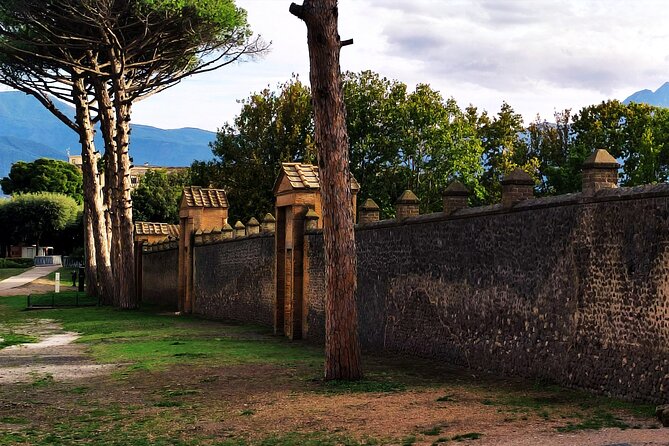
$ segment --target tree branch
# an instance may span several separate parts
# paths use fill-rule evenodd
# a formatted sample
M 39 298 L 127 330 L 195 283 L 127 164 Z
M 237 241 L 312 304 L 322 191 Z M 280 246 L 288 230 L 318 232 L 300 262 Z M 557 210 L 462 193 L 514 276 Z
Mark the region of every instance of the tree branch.
M 305 13 L 304 6 L 302 5 L 298 5 L 295 3 L 291 3 L 290 7 L 289 8 L 289 12 L 295 16 L 303 20 L 305 20 Z

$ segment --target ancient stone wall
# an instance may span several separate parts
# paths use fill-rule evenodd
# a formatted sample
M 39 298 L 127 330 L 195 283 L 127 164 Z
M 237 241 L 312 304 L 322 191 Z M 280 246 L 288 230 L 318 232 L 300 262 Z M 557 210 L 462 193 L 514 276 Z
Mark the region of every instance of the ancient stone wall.
M 273 306 L 275 290 L 274 279 L 274 233 L 249 236 L 238 239 L 215 241 L 213 243 L 196 245 L 193 252 L 194 262 L 194 305 L 193 312 L 209 318 L 233 320 L 269 326 L 273 324 Z
M 356 230 L 358 259 L 358 305 L 361 343 L 366 350 L 401 352 L 435 358 L 491 372 L 530 377 L 619 396 L 669 402 L 669 184 L 645 187 L 601 190 L 591 199 L 577 194 L 521 202 L 509 210 L 499 205 L 458 210 L 453 216 L 434 214 L 410 218 L 402 222 L 384 221 L 360 227 Z M 324 266 L 322 233 L 313 231 L 304 238 L 309 257 L 306 266 L 305 300 L 307 308 L 307 338 L 321 343 L 324 329 Z
M 358 303 L 360 336 L 364 349 L 377 352 L 386 351 L 420 355 L 491 372 L 533 378 L 624 397 L 669 403 L 669 184 L 631 188 L 587 187 L 588 192 L 475 208 L 449 207 L 448 213 L 413 216 L 400 221 L 368 219 L 356 229 L 358 272 Z M 219 232 L 194 234 L 193 269 L 194 313 L 207 317 L 273 326 L 276 294 L 274 233 L 233 237 L 231 227 Z M 322 232 L 308 230 L 304 242 L 302 335 L 311 342 L 324 341 L 324 258 Z M 151 246 L 143 257 L 143 301 L 176 305 L 177 250 Z
M 178 270 L 178 249 L 176 247 L 168 249 L 160 250 L 143 253 L 142 268 L 142 302 L 161 307 L 167 309 L 176 311 L 178 292 L 177 286 Z

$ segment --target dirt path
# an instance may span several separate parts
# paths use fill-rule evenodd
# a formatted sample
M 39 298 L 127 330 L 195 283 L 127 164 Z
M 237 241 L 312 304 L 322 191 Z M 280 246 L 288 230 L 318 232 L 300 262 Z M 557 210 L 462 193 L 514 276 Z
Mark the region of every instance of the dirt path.
M 40 379 L 46 379 L 60 381 L 72 381 L 106 374 L 116 367 L 115 365 L 101 365 L 94 362 L 86 355 L 84 345 L 75 343 L 79 334 L 62 331 L 62 327 L 47 319 L 37 319 L 32 324 L 17 327 L 16 332 L 36 336 L 41 340 L 36 343 L 17 345 L 0 350 L 0 384 L 34 382 Z

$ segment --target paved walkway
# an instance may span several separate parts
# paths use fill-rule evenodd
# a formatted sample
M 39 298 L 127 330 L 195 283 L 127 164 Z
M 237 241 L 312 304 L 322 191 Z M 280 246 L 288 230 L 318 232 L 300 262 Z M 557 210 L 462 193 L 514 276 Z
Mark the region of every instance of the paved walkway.
M 18 275 L 10 277 L 4 280 L 0 281 L 0 292 L 16 288 L 34 281 L 35 280 L 58 270 L 62 266 L 58 265 L 48 266 L 34 267 Z

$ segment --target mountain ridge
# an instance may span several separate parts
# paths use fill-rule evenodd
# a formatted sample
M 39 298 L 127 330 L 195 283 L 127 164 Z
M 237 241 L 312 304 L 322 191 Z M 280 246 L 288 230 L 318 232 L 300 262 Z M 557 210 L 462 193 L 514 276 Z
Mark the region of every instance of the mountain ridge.
M 669 82 L 666 82 L 656 90 L 645 89 L 635 92 L 624 100 L 623 103 L 627 105 L 632 102 L 641 103 L 662 107 L 669 107 Z
M 68 149 L 72 154 L 78 154 L 80 147 L 77 134 L 61 122 L 32 97 L 16 91 L 0 92 L 0 177 L 6 176 L 15 161 L 31 161 L 43 157 L 67 160 Z M 194 160 L 208 160 L 213 157 L 209 144 L 215 140 L 215 132 L 189 127 L 174 129 L 161 129 L 157 127 L 133 123 L 130 151 L 135 165 L 144 164 L 175 167 L 190 166 Z M 59 109 L 69 116 L 74 116 L 74 108 L 60 101 L 54 101 Z M 95 146 L 102 148 L 103 144 L 100 132 L 96 132 Z

